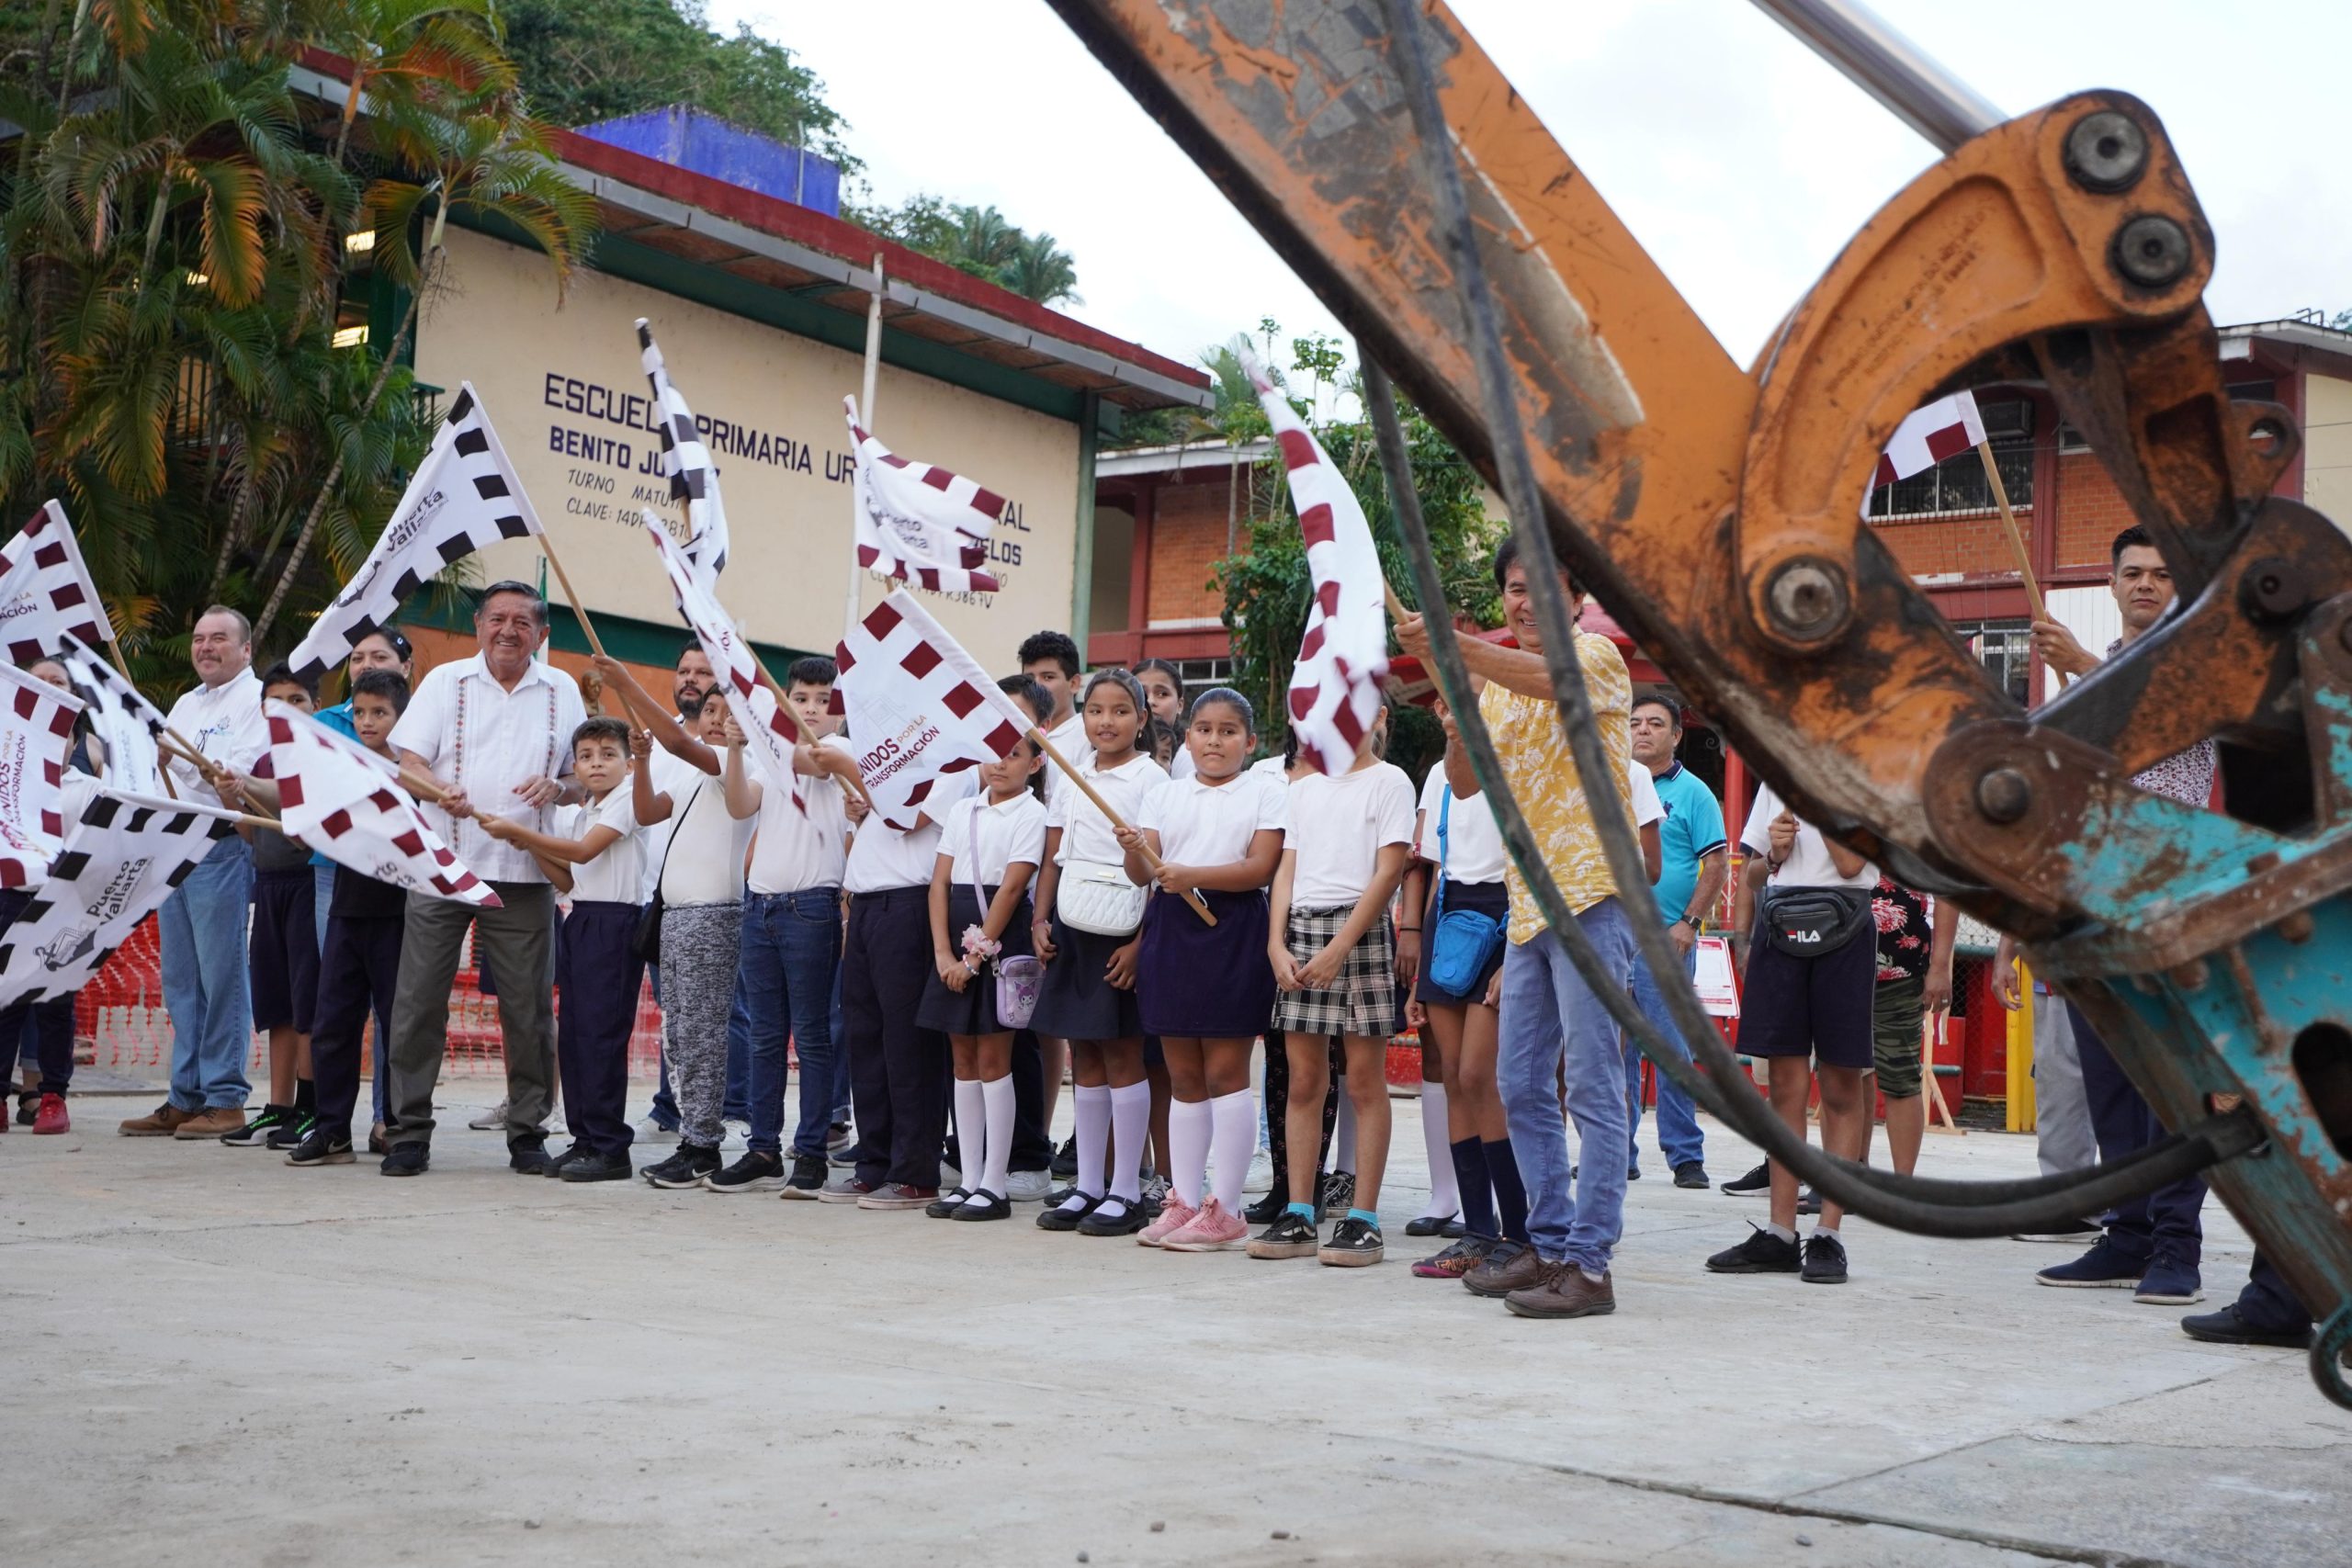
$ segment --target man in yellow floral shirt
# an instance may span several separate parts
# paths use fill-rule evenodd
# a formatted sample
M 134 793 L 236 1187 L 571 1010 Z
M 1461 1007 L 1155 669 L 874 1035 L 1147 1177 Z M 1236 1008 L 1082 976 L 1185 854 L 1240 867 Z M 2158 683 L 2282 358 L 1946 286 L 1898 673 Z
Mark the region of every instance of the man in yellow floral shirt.
M 1511 910 L 1500 987 L 1498 1074 L 1514 1157 L 1527 1191 L 1529 1248 L 1501 1243 L 1463 1279 L 1473 1292 L 1503 1298 L 1510 1311 L 1530 1317 L 1578 1317 L 1614 1311 L 1609 1260 L 1620 1234 L 1630 1154 L 1624 1069 L 1615 1025 L 1600 1001 L 1578 976 L 1514 863 L 1506 868 Z M 1560 720 L 1524 568 L 1508 537 L 1496 557 L 1495 570 L 1516 650 L 1465 637 L 1459 645 L 1469 671 L 1487 682 L 1479 704 L 1507 780 L 1561 893 L 1623 995 L 1630 980 L 1634 945 Z M 1632 817 L 1629 773 L 1632 682 L 1619 649 L 1604 637 L 1580 633 L 1575 646 L 1610 765 L 1608 782 Z M 1581 1173 L 1573 1179 L 1557 1089 L 1564 1056 L 1568 1109 L 1579 1134 Z M 1447 752 L 1448 781 L 1462 798 L 1480 793 L 1465 752 Z M 1426 658 L 1429 638 L 1419 616 L 1408 616 L 1397 628 L 1407 652 Z M 1583 590 L 1562 573 L 1575 610 L 1581 611 Z

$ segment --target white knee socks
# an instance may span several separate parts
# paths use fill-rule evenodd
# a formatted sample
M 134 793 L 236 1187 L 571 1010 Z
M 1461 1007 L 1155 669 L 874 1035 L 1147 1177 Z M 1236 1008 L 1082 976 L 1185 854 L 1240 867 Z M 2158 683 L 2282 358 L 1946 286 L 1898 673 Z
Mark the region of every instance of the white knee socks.
M 1240 1213 L 1244 1184 L 1255 1145 L 1257 1113 L 1253 1095 L 1246 1089 L 1209 1100 L 1212 1122 L 1212 1162 L 1215 1195 L 1227 1214 Z
M 981 1186 L 989 1195 L 1001 1199 L 1007 1195 L 1010 1146 L 1014 1135 L 1015 1097 L 1012 1080 L 1009 1075 L 980 1085 L 987 1130 L 985 1175 Z
M 1420 1085 L 1420 1111 L 1425 1147 L 1430 1173 L 1430 1197 L 1424 1216 L 1448 1219 L 1460 1213 L 1460 1200 L 1447 1123 L 1447 1096 L 1443 1083 L 1424 1079 Z
M 1104 1193 L 1104 1142 L 1112 1125 L 1114 1091 L 1106 1086 L 1075 1086 L 1073 1092 L 1077 1161 L 1076 1191 L 1099 1197 Z M 1074 1198 L 1069 1201 L 1084 1206 Z
M 989 1142 L 987 1131 L 983 1087 L 980 1081 L 957 1078 L 954 1083 L 955 1116 L 958 1146 L 958 1165 L 963 1185 L 967 1191 L 979 1185 Z
M 1171 1173 L 1171 1188 L 1185 1207 L 1196 1209 L 1200 1206 L 1212 1136 L 1212 1101 L 1187 1102 L 1177 1099 L 1170 1104 L 1170 1133 L 1174 1168 Z
M 1148 1080 L 1132 1085 L 1107 1089 L 1108 1114 L 1114 1128 L 1110 1193 L 1132 1205 L 1140 1198 L 1139 1168 L 1148 1139 L 1151 1095 Z

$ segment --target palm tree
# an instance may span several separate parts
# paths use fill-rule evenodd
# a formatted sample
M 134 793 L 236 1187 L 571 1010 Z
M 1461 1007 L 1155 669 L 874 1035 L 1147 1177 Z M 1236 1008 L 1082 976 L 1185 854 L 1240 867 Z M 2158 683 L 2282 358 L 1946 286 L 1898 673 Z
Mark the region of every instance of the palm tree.
M 1074 259 L 1059 246 L 1052 234 L 1042 232 L 1021 235 L 1011 256 L 997 267 L 997 281 L 1012 292 L 1040 304 L 1083 303 L 1075 288 Z

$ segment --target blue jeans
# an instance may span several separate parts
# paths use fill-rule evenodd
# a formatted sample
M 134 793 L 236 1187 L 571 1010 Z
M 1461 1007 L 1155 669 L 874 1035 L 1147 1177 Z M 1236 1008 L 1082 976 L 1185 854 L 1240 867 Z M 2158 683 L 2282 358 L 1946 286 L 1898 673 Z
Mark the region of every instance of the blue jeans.
M 833 1109 L 834 1057 L 830 1019 L 842 944 L 837 887 L 826 886 L 788 894 L 745 894 L 739 963 L 739 993 L 749 1005 L 751 1150 L 780 1155 L 788 1032 L 802 1068 L 799 1110 L 792 1153 L 823 1159 Z
M 1703 1160 L 1703 1140 L 1692 1100 L 1661 1071 L 1657 1077 L 1657 1128 L 1660 1149 L 1669 1168 Z M 1690 1051 L 1647 965 L 1635 954 L 1632 973 L 1632 996 L 1642 1012 L 1663 1033 L 1685 1061 L 1690 1060 Z M 1623 1065 L 1627 1086 L 1629 1171 L 1638 1164 L 1638 1133 L 1644 1114 L 1639 1085 L 1642 1058 L 1640 1047 L 1628 1037 L 1623 1045 Z M 1688 987 L 1695 976 L 1696 948 L 1684 956 L 1683 984 Z
M 751 1020 L 740 967 L 730 1009 L 722 1116 L 725 1120 L 748 1121 Z M 670 1081 L 666 1048 L 657 1048 L 658 1084 L 650 1111 L 650 1119 L 670 1132 L 677 1131 L 682 1120 Z M 662 1002 L 660 966 L 649 964 L 647 970 L 657 1008 Z
M 1601 1002 L 1576 973 L 1555 935 L 1546 931 L 1526 942 L 1507 948 L 1502 973 L 1497 1078 L 1516 1159 L 1527 1194 L 1529 1235 L 1540 1257 L 1604 1274 L 1620 1233 L 1629 1157 L 1624 1067 L 1614 1023 Z M 1634 964 L 1632 931 L 1619 901 L 1611 897 L 1576 917 L 1606 967 L 1608 984 L 1623 992 Z M 1581 1148 L 1581 1176 L 1573 1181 L 1557 1085 L 1564 1057 L 1568 1115 L 1576 1123 Z
M 253 875 L 249 847 L 242 838 L 220 839 L 164 903 L 159 913 L 163 989 L 175 1032 L 170 1100 L 182 1111 L 244 1107 L 250 1090 L 243 1068 L 253 1032 L 246 937 Z
M 852 1122 L 854 1111 L 849 1054 L 846 1049 L 836 1048 L 835 1053 L 833 1122 L 845 1126 Z M 836 964 L 830 1010 L 829 1040 L 838 1043 L 845 1041 L 842 996 L 842 965 Z

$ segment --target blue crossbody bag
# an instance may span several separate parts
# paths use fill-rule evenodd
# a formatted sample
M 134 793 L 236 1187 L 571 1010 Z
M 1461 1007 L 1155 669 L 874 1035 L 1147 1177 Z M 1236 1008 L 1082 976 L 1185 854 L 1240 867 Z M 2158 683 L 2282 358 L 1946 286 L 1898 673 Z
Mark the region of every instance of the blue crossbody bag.
M 1504 922 L 1474 910 L 1444 911 L 1444 872 L 1449 854 L 1448 833 L 1452 789 L 1443 790 L 1438 831 L 1441 846 L 1438 889 L 1424 972 L 1431 986 L 1455 995 L 1468 995 L 1505 939 Z

